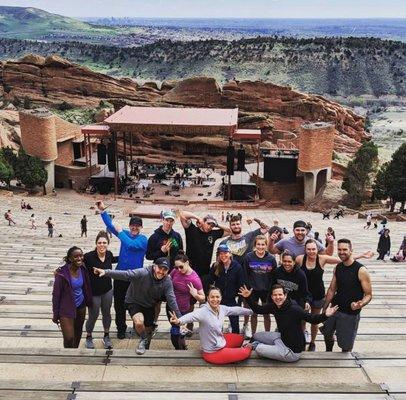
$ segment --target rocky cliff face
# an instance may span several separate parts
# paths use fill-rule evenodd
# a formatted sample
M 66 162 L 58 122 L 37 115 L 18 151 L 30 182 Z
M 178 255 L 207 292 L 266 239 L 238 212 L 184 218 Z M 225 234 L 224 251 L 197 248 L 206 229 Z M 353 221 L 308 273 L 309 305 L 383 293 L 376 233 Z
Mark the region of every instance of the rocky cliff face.
M 271 134 L 276 130 L 280 131 L 299 132 L 302 124 L 306 122 L 327 121 L 334 123 L 337 130 L 335 145 L 335 151 L 353 153 L 359 146 L 361 141 L 369 137 L 364 128 L 364 119 L 343 106 L 319 96 L 300 93 L 288 87 L 275 85 L 271 83 L 245 81 L 241 82 L 232 81 L 221 87 L 213 78 L 199 77 L 176 81 L 164 82 L 159 89 L 155 83 L 147 83 L 141 86 L 129 79 L 115 79 L 69 62 L 57 56 L 44 57 L 33 55 L 28 55 L 18 61 L 8 61 L 0 64 L 0 94 L 7 100 L 23 99 L 27 98 L 34 102 L 53 107 L 65 102 L 78 107 L 95 107 L 102 99 L 111 101 L 117 108 L 125 104 L 151 106 L 178 106 L 231 108 L 238 107 L 240 111 L 239 126 L 243 128 L 263 128 Z

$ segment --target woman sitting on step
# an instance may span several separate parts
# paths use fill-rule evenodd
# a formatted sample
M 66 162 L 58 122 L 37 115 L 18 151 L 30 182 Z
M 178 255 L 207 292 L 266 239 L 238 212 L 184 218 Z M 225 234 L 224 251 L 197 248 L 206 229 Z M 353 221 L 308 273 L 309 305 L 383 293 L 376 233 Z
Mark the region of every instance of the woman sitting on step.
M 84 265 L 83 260 L 83 251 L 79 248 L 75 246 L 68 250 L 67 255 L 64 259 L 65 265 L 59 268 L 55 272 L 55 278 L 52 295 L 53 313 L 52 321 L 60 326 L 63 336 L 65 348 L 78 348 L 81 339 L 86 313 L 86 306 L 92 307 L 92 295 L 88 271 Z
M 171 311 L 170 323 L 177 325 L 182 325 L 193 322 L 199 322 L 199 326 L 200 342 L 202 350 L 202 356 L 205 361 L 214 364 L 227 364 L 241 361 L 249 358 L 251 351 L 251 346 L 245 347 L 241 347 L 244 339 L 242 335 L 231 333 L 222 334 L 222 330 L 225 316 L 253 315 L 253 312 L 249 309 L 238 307 L 229 307 L 221 304 L 222 296 L 219 288 L 213 287 L 209 289 L 207 297 L 207 302 L 198 309 L 179 318 Z

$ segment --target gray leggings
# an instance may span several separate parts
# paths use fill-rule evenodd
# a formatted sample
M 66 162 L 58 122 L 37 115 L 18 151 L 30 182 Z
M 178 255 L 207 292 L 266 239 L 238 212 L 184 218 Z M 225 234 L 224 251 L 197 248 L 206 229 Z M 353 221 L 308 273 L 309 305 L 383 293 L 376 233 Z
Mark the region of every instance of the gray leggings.
M 294 362 L 298 361 L 300 357 L 300 353 L 295 353 L 289 348 L 285 345 L 281 339 L 281 334 L 278 332 L 259 332 L 254 334 L 253 339 L 254 341 L 258 341 L 259 343 L 255 349 L 256 353 L 261 357 L 286 362 Z
M 93 302 L 92 306 L 88 308 L 89 315 L 86 324 L 86 333 L 92 333 L 100 312 L 100 307 L 102 312 L 102 319 L 104 331 L 107 332 L 109 331 L 112 319 L 110 309 L 111 309 L 113 294 L 113 289 L 109 290 L 111 291 L 99 296 L 93 296 Z

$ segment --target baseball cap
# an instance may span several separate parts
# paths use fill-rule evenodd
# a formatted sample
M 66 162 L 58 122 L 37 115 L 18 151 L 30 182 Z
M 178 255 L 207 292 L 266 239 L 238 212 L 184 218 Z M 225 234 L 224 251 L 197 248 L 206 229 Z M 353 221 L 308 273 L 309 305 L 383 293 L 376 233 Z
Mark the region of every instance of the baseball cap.
M 217 221 L 213 215 L 209 214 L 207 214 L 204 218 L 205 222 L 209 223 L 213 223 L 213 224 L 217 225 Z
M 293 225 L 293 229 L 298 228 L 307 228 L 307 224 L 303 220 L 300 220 L 296 221 Z
M 164 211 L 162 214 L 162 219 L 171 219 L 175 220 L 176 216 L 174 212 L 171 210 L 167 210 L 169 211 Z
M 226 244 L 220 244 L 217 249 L 217 253 L 222 252 L 231 252 L 231 251 L 228 245 Z
M 157 259 L 156 259 L 154 263 L 156 265 L 162 267 L 166 267 L 164 268 L 170 269 L 170 265 L 169 260 L 165 257 L 161 257 Z
M 129 225 L 136 225 L 143 226 L 143 223 L 141 218 L 137 216 L 132 216 L 130 220 Z

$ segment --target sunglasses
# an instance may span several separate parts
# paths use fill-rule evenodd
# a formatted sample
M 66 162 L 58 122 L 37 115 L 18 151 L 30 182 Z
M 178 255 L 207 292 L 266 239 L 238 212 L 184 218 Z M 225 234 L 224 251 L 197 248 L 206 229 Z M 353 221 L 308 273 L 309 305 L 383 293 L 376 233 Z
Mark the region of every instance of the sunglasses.
M 175 265 L 175 268 L 178 269 L 182 270 L 185 266 L 186 265 L 177 265 L 179 266 Z

